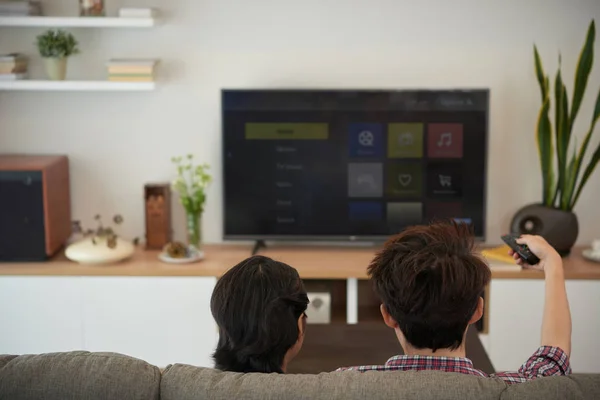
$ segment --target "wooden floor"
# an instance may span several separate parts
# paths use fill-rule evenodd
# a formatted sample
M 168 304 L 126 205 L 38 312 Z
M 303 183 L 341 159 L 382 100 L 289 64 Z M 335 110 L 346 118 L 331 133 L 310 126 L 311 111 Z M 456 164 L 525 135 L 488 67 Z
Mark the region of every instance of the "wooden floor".
M 322 372 L 329 372 L 341 367 L 361 365 L 384 364 L 391 356 L 402 354 L 402 349 L 397 340 L 393 331 L 381 322 L 374 322 L 362 323 L 355 325 L 347 325 L 343 323 L 335 323 L 328 325 L 308 325 L 303 348 L 298 356 L 288 367 L 288 373 L 299 373 L 314 374 Z M 482 370 L 487 373 L 495 372 L 490 360 L 480 342 L 477 331 L 473 329 L 467 333 L 467 356 L 473 361 L 475 368 Z

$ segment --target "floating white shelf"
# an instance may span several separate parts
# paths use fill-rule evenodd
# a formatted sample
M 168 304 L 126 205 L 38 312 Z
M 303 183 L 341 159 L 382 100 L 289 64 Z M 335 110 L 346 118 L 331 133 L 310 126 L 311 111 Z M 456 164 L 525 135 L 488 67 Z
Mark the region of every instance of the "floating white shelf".
M 0 80 L 0 91 L 151 91 L 155 89 L 155 82 L 123 82 L 101 81 L 68 81 L 25 80 L 7 81 Z
M 21 17 L 12 17 L 2 16 L 0 19 L 0 26 L 23 27 L 70 27 L 93 28 L 142 28 L 153 27 L 157 21 L 153 18 L 131 18 L 109 17 L 51 17 L 43 16 Z

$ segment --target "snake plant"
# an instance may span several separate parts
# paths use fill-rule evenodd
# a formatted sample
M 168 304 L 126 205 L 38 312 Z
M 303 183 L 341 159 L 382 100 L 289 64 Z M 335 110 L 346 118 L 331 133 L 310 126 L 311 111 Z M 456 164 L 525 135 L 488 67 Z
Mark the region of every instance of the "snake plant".
M 567 211 L 572 211 L 584 187 L 600 160 L 600 143 L 594 151 L 585 168 L 583 163 L 596 124 L 600 118 L 600 90 L 597 96 L 590 126 L 579 149 L 577 149 L 576 138 L 573 134 L 574 123 L 583 100 L 594 59 L 595 23 L 593 19 L 588 29 L 586 39 L 580 54 L 575 76 L 572 100 L 569 104 L 569 97 L 561 74 L 561 58 L 559 54 L 559 65 L 554 82 L 554 131 L 550 116 L 551 96 L 550 78 L 545 73 L 537 47 L 534 45 L 535 70 L 541 93 L 542 105 L 538 115 L 537 128 L 537 141 L 543 180 L 543 204 L 548 207 L 552 207 Z M 573 144 L 571 152 L 569 149 L 573 135 Z

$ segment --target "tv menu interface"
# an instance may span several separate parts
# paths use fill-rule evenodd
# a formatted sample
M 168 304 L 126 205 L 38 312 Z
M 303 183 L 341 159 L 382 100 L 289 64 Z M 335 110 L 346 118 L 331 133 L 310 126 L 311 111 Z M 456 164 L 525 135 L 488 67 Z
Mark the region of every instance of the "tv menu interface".
M 394 234 L 408 226 L 435 220 L 453 218 L 473 225 L 476 235 L 482 237 L 484 231 L 488 101 L 488 91 L 297 91 L 225 90 L 222 94 L 223 119 L 225 236 L 229 238 L 291 236 L 370 237 Z

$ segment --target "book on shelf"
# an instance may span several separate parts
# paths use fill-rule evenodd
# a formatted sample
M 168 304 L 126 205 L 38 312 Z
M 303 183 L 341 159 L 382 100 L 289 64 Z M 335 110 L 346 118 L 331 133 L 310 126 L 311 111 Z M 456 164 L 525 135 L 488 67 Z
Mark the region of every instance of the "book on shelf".
M 138 66 L 115 66 L 111 67 L 109 66 L 108 70 L 110 74 L 144 74 L 148 75 L 149 74 L 153 74 L 154 70 L 154 67 Z
M 119 17 L 124 18 L 155 18 L 158 14 L 156 9 L 152 8 L 141 8 L 125 7 L 119 9 L 119 14 L 118 12 Z
M 154 82 L 154 77 L 152 76 L 125 76 L 113 75 L 109 75 L 109 76 L 108 80 L 114 82 Z
M 133 66 L 138 67 L 154 67 L 158 63 L 159 59 L 112 59 L 107 62 L 108 67 L 122 67 L 126 66 L 129 67 Z
M 126 82 L 150 82 L 154 81 L 154 77 L 155 67 L 158 62 L 158 59 L 112 59 L 107 63 L 108 69 L 108 77 L 109 81 Z
M 6 54 L 0 54 L 0 62 L 16 62 L 20 61 L 27 60 L 26 56 L 20 53 L 10 53 Z
M 0 74 L 0 81 L 11 81 L 22 80 L 27 79 L 27 73 L 18 73 L 16 74 Z
M 13 53 L 9 54 L 0 55 L 0 75 L 15 74 L 23 74 L 27 73 L 28 63 L 28 59 L 23 55 L 19 53 Z
M 0 16 L 11 16 L 15 17 L 22 16 L 42 16 L 42 7 L 40 1 L 5 0 L 0 0 Z

